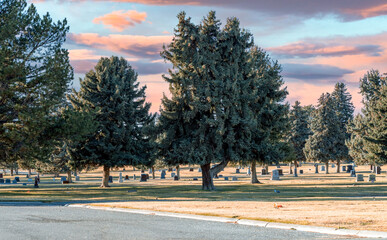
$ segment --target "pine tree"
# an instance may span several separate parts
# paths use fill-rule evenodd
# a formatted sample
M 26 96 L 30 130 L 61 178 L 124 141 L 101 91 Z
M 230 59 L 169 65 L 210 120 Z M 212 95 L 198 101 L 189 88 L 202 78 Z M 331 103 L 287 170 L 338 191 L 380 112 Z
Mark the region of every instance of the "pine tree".
M 350 152 L 357 162 L 362 162 L 366 161 L 370 164 L 385 164 L 387 160 L 387 82 L 386 77 L 381 75 L 377 70 L 370 70 L 360 81 L 360 91 L 363 96 L 363 101 L 364 107 L 362 111 L 363 116 L 359 116 L 352 121 L 349 130 L 349 132 L 353 135 L 349 141 L 347 141 L 347 145 L 350 149 Z M 364 151 L 362 152 L 358 151 L 360 147 Z
M 248 159 L 251 164 L 251 183 L 259 183 L 256 172 L 256 163 L 258 162 L 262 164 L 271 162 L 275 162 L 285 158 L 290 153 L 284 140 L 289 127 L 287 113 L 288 115 L 289 106 L 283 102 L 287 94 L 286 88 L 282 89 L 283 80 L 280 74 L 281 68 L 277 61 L 272 61 L 268 55 L 261 48 L 253 47 L 250 51 L 251 62 L 253 63 L 252 69 L 251 94 L 253 97 L 250 101 L 250 106 L 252 110 L 255 125 L 252 132 L 250 153 Z
M 317 108 L 314 113 L 312 119 L 310 127 L 313 133 L 307 140 L 305 145 L 304 152 L 307 160 L 312 161 L 318 161 L 326 163 L 326 171 L 327 175 L 329 167 L 328 168 L 329 161 L 333 161 L 341 158 L 341 153 L 344 149 L 338 149 L 341 147 L 340 144 L 346 136 L 341 130 L 340 125 L 340 120 L 336 114 L 335 105 L 335 101 L 329 93 L 321 95 Z
M 303 149 L 304 149 L 306 141 L 312 133 L 309 127 L 309 121 L 308 123 L 309 116 L 307 110 L 303 107 L 302 107 L 300 102 L 296 101 L 291 110 L 289 116 L 291 126 L 291 130 L 289 132 L 289 136 L 288 140 L 292 145 L 295 152 L 295 161 L 294 159 L 295 171 L 294 173 L 297 177 L 297 166 L 301 161 L 305 161 L 306 159 Z
M 103 166 L 103 177 L 101 187 L 108 187 L 110 168 L 115 167 L 121 167 L 125 165 L 139 165 L 148 166 L 152 165 L 152 154 L 149 150 L 153 148 L 153 144 L 149 137 L 147 137 L 144 130 L 153 120 L 153 116 L 149 114 L 150 103 L 145 103 L 145 86 L 140 88 L 137 79 L 137 74 L 125 59 L 116 57 L 102 58 L 97 64 L 94 69 L 87 73 L 85 77 L 81 82 L 81 89 L 69 98 L 75 110 L 83 110 L 92 109 L 97 112 L 94 121 L 98 122 L 98 129 L 84 141 L 80 141 L 74 152 L 73 157 L 83 165 Z
M 172 43 L 165 47 L 162 55 L 165 60 L 171 62 L 174 68 L 170 70 L 170 77 L 163 76 L 170 85 L 171 98 L 163 97 L 161 115 L 159 121 L 161 155 L 168 165 L 189 164 L 200 164 L 202 169 L 202 190 L 214 190 L 213 176 L 223 170 L 229 162 L 239 162 L 246 158 L 249 151 L 249 144 L 253 123 L 253 115 L 249 104 L 251 100 L 251 64 L 248 51 L 253 45 L 251 34 L 239 28 L 239 21 L 235 18 L 228 19 L 226 24 L 222 31 L 214 12 L 210 12 L 198 27 L 182 12 L 178 16 L 179 21 Z M 211 163 L 217 164 L 211 168 Z
M 337 83 L 334 90 L 332 94 L 332 98 L 334 99 L 336 112 L 339 118 L 342 131 L 346 134 L 346 138 L 342 140 L 337 148 L 343 151 L 337 154 L 342 154 L 337 160 L 337 173 L 341 172 L 340 171 L 340 160 L 351 160 L 350 156 L 348 152 L 348 149 L 345 144 L 345 140 L 349 139 L 350 135 L 347 131 L 348 120 L 349 121 L 353 119 L 354 107 L 351 101 L 352 98 L 350 94 L 347 90 L 345 83 Z
M 65 20 L 54 23 L 48 13 L 41 18 L 33 4 L 28 7 L 25 0 L 2 0 L 0 6 L 0 157 L 1 161 L 29 161 L 33 162 L 37 159 L 48 159 L 53 147 L 51 143 L 54 137 L 48 129 L 55 125 L 54 113 L 62 102 L 69 85 L 73 77 L 73 71 L 70 65 L 67 50 L 62 48 L 67 33 L 69 29 Z

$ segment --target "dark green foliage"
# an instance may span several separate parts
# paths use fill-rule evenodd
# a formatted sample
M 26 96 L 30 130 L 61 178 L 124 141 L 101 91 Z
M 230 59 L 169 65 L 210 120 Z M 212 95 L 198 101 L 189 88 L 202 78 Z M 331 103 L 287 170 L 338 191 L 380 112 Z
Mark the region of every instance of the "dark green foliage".
M 291 126 L 291 130 L 289 132 L 289 136 L 288 140 L 292 145 L 294 149 L 297 161 L 301 162 L 302 161 L 306 161 L 305 155 L 303 151 L 307 139 L 312 133 L 309 127 L 309 121 L 308 123 L 309 118 L 308 111 L 303 107 L 301 105 L 299 101 L 296 101 L 291 110 L 289 116 Z
M 81 82 L 81 87 L 80 92 L 74 92 L 69 98 L 75 110 L 84 111 L 91 109 L 96 112 L 94 121 L 98 122 L 98 129 L 85 140 L 80 142 L 77 147 L 74 156 L 80 161 L 81 165 L 88 165 L 103 166 L 107 169 L 113 167 L 120 167 L 126 165 L 152 165 L 151 151 L 153 144 L 151 140 L 144 132 L 144 128 L 153 122 L 153 116 L 149 114 L 150 103 L 145 103 L 145 86 L 140 88 L 137 79 L 137 74 L 125 59 L 116 57 L 110 58 L 101 58 L 95 68 L 86 74 L 85 78 Z
M 345 144 L 345 140 L 349 139 L 350 135 L 347 131 L 348 120 L 349 121 L 353 119 L 354 107 L 351 101 L 352 98 L 346 87 L 344 83 L 337 83 L 334 90 L 332 94 L 332 98 L 334 99 L 335 103 L 335 109 L 339 119 L 340 123 L 341 129 L 346 136 L 346 138 L 342 140 L 337 148 L 339 150 L 343 150 L 340 152 L 341 156 L 339 159 L 350 160 L 350 157 L 348 153 L 348 149 Z
M 203 190 L 214 190 L 212 177 L 223 169 L 229 162 L 238 163 L 247 163 L 252 155 L 252 143 L 256 144 L 257 148 L 261 148 L 261 142 L 267 138 L 275 127 L 273 123 L 280 119 L 286 111 L 286 106 L 279 106 L 278 102 L 282 101 L 286 95 L 286 90 L 278 91 L 283 82 L 279 74 L 280 68 L 277 63 L 272 63 L 267 54 L 255 47 L 250 33 L 240 28 L 238 18 L 229 18 L 223 29 L 220 28 L 220 23 L 216 18 L 214 12 L 210 12 L 200 25 L 194 25 L 184 12 L 178 15 L 179 20 L 172 43 L 165 47 L 162 56 L 174 65 L 168 77 L 164 76 L 165 80 L 170 83 L 171 98 L 164 97 L 158 126 L 160 134 L 160 154 L 168 165 L 189 164 L 200 164 L 203 170 Z M 258 126 L 266 127 L 266 131 L 256 132 Z M 210 168 L 211 163 L 219 164 Z
M 305 145 L 304 152 L 307 160 L 312 162 L 318 161 L 323 162 L 327 164 L 330 161 L 334 161 L 342 158 L 342 152 L 344 151 L 340 143 L 345 140 L 345 133 L 341 129 L 340 119 L 336 113 L 335 106 L 335 101 L 329 93 L 325 93 L 319 98 L 319 102 L 317 108 L 314 112 L 311 122 L 310 126 L 313 133 L 307 140 Z
M 363 116 L 358 116 L 351 124 L 349 131 L 353 136 L 351 137 L 350 141 L 347 141 L 347 145 L 350 149 L 351 156 L 357 161 L 362 162 L 366 161 L 371 164 L 385 164 L 387 161 L 387 84 L 386 77 L 381 75 L 377 70 L 370 70 L 360 81 L 360 89 L 363 96 L 363 101 L 364 107 L 362 111 Z M 363 149 L 363 153 L 359 153 L 359 149 Z
M 54 137 L 48 129 L 54 125 L 56 120 L 54 113 L 63 100 L 69 84 L 73 77 L 72 69 L 69 63 L 68 52 L 62 48 L 68 28 L 66 20 L 54 23 L 48 14 L 40 17 L 33 5 L 28 7 L 25 0 L 2 0 L 0 6 L 0 157 L 1 161 L 14 161 L 18 160 L 32 162 L 38 158 L 43 160 L 48 159 L 52 149 L 51 141 Z

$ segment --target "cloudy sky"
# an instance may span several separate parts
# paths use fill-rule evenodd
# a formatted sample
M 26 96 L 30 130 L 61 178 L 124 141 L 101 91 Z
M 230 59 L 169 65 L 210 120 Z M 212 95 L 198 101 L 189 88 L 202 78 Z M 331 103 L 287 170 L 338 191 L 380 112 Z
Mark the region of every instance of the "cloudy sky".
M 42 0 L 31 0 L 41 14 L 48 12 L 55 21 L 67 18 L 70 28 L 65 47 L 69 49 L 71 62 L 75 70 L 76 79 L 82 78 L 95 64 L 101 56 L 110 56 L 115 55 L 125 57 L 138 72 L 140 82 L 147 85 L 147 98 L 152 104 L 152 111 L 158 111 L 163 91 L 168 94 L 168 86 L 161 77 L 168 67 L 159 55 L 162 45 L 170 43 L 177 20 L 176 15 L 183 10 L 197 23 L 211 10 L 215 10 L 219 19 L 224 23 L 228 17 L 238 17 L 242 26 L 252 32 L 256 44 L 269 52 L 272 58 L 278 60 L 284 69 L 282 73 L 289 92 L 288 100 L 292 105 L 296 99 L 301 101 L 302 105 L 315 104 L 322 92 L 332 92 L 335 83 L 339 81 L 346 83 L 358 112 L 361 107 L 361 97 L 358 93 L 358 81 L 371 68 L 387 73 L 387 2 L 380 0 L 247 0 Z M 75 79 L 74 87 L 79 89 L 79 82 Z

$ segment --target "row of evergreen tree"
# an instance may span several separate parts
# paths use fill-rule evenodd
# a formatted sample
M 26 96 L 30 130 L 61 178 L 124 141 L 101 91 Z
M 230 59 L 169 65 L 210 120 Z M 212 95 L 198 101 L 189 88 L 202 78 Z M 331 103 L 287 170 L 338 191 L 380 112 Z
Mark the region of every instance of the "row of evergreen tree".
M 361 79 L 360 84 L 364 107 L 362 113 L 353 118 L 354 106 L 344 83 L 337 83 L 332 94 L 322 94 L 316 107 L 303 106 L 297 100 L 292 109 L 284 100 L 288 94 L 281 76 L 281 68 L 277 61 L 273 61 L 265 51 L 255 45 L 252 34 L 241 27 L 238 18 L 229 18 L 223 29 L 214 12 L 209 13 L 198 26 L 184 13 L 180 13 L 172 42 L 165 47 L 161 53 L 162 58 L 173 66 L 163 78 L 169 83 L 170 97 L 163 96 L 159 115 L 149 113 L 150 104 L 146 102 L 145 93 L 146 87 L 138 87 L 137 74 L 125 59 L 116 57 L 102 58 L 92 70 L 80 81 L 81 87 L 79 91 L 69 91 L 73 75 L 67 50 L 62 47 L 69 29 L 65 20 L 54 23 L 48 14 L 42 17 L 38 15 L 34 6 L 18 0 L 1 0 L 0 11 L 0 166 L 11 168 L 36 169 L 47 172 L 67 172 L 71 178 L 71 172 L 92 167 L 103 167 L 102 187 L 108 186 L 109 171 L 113 167 L 134 166 L 142 168 L 152 167 L 157 162 L 162 162 L 167 166 L 190 164 L 200 165 L 202 172 L 202 189 L 214 190 L 213 177 L 230 164 L 251 165 L 253 183 L 259 182 L 256 173 L 256 163 L 265 165 L 282 161 L 298 163 L 302 161 L 323 162 L 337 161 L 339 170 L 340 161 L 358 161 L 363 163 L 380 164 L 386 163 L 386 77 L 373 70 Z

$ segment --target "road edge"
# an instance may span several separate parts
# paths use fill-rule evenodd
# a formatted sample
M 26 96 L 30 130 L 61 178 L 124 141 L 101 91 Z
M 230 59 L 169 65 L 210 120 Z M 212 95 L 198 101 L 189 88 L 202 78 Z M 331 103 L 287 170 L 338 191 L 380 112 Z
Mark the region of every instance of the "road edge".
M 383 232 L 362 230 L 338 229 L 334 228 L 313 226 L 305 225 L 289 224 L 272 222 L 268 222 L 255 220 L 241 219 L 221 217 L 189 214 L 166 212 L 153 211 L 149 210 L 133 209 L 114 207 L 109 207 L 95 206 L 80 204 L 67 204 L 66 207 L 81 208 L 110 211 L 132 213 L 136 214 L 151 215 L 171 217 L 210 221 L 228 223 L 269 228 L 273 228 L 289 230 L 293 230 L 326 234 L 339 235 L 354 236 L 372 238 L 387 238 L 387 232 Z

